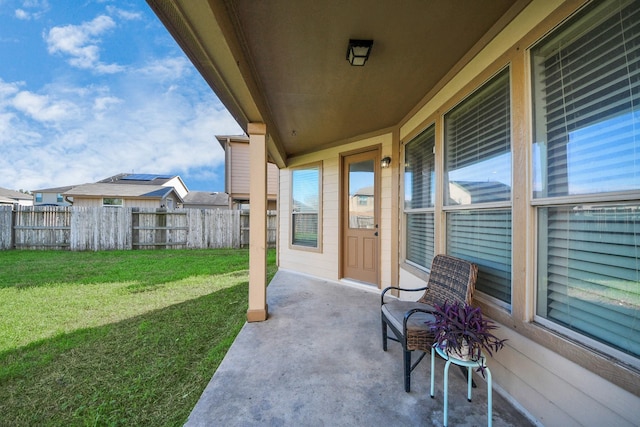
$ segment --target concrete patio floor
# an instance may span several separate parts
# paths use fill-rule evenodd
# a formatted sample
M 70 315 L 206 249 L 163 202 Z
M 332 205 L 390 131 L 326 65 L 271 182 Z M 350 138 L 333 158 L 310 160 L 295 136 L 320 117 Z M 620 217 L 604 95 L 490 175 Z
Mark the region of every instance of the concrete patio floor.
M 326 281 L 286 271 L 279 271 L 268 288 L 269 319 L 265 322 L 245 324 L 187 421 L 186 426 L 443 426 L 443 359 L 436 360 L 436 396 L 432 400 L 429 395 L 430 361 L 428 355 L 412 374 L 412 391 L 406 394 L 403 389 L 401 345 L 390 340 L 388 352 L 384 352 L 381 346 L 379 292 Z M 480 375 L 474 375 L 478 387 L 474 389 L 472 403 L 466 400 L 466 381 L 460 371 L 454 367 L 449 372 L 449 426 L 487 426 L 487 403 L 486 384 Z M 532 426 L 532 422 L 493 389 L 493 426 Z

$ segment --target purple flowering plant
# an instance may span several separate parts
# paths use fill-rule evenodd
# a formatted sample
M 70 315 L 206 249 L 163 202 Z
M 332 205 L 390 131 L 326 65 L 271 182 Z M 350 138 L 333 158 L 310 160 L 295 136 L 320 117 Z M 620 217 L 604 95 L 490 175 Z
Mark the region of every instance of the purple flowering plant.
M 435 338 L 434 346 L 438 347 L 447 353 L 457 354 L 463 357 L 468 356 L 469 360 L 480 361 L 483 350 L 490 356 L 504 347 L 505 339 L 500 339 L 491 332 L 498 328 L 492 320 L 483 317 L 480 307 L 474 307 L 465 303 L 450 303 L 446 301 L 441 305 L 435 305 L 432 313 L 435 317 L 435 321 L 429 323 Z M 480 363 L 478 370 L 484 376 L 484 363 Z

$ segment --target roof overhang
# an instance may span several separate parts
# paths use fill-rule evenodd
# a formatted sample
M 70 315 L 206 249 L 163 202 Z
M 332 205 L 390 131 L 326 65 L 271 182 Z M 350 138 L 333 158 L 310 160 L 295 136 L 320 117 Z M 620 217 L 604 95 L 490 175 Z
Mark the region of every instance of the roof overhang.
M 528 4 L 531 0 L 419 0 L 402 2 L 354 0 L 347 2 L 319 2 L 315 0 L 286 1 L 217 0 L 201 1 L 179 0 L 146 0 L 237 122 L 247 132 L 249 122 L 266 123 L 268 134 L 267 147 L 270 158 L 280 167 L 285 167 L 288 158 L 340 144 L 358 137 L 400 126 L 417 106 L 428 101 L 425 96 L 441 86 L 478 52 Z M 371 54 L 364 67 L 351 67 L 345 56 L 348 42 L 352 38 L 374 40 Z

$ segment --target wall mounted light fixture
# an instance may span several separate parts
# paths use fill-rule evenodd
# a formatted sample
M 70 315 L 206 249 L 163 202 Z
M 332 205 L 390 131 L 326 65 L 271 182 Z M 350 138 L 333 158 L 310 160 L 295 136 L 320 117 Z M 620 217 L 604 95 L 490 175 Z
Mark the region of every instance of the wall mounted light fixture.
M 381 168 L 386 168 L 390 167 L 391 159 L 391 157 L 387 156 L 381 159 Z
M 350 39 L 349 42 L 347 51 L 346 58 L 352 66 L 364 66 L 369 56 L 373 44 L 373 40 L 364 40 Z

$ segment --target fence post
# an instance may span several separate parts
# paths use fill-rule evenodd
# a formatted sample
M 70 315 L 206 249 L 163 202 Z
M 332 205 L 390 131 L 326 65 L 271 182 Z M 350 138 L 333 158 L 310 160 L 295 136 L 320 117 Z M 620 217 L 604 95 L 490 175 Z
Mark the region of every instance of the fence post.
M 16 222 L 17 214 L 16 209 L 12 208 L 11 211 L 11 221 L 10 225 L 11 229 L 10 236 L 10 248 L 15 249 L 16 247 Z
M 139 228 L 138 230 L 139 224 L 139 214 L 140 208 L 135 207 L 131 209 L 131 213 L 132 219 L 131 217 L 132 233 L 132 239 L 131 243 L 132 249 L 139 249 Z
M 0 249 L 11 249 L 12 247 L 13 213 L 13 207 L 6 205 L 0 205 Z

